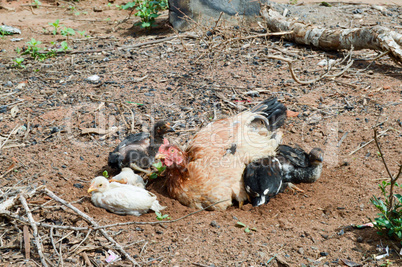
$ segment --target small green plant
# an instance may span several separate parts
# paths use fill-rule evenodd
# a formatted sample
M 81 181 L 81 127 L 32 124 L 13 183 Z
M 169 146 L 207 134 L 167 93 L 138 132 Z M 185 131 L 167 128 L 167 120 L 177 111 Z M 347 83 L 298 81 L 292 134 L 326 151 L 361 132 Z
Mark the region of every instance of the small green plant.
M 20 68 L 25 68 L 25 65 L 22 64 L 24 60 L 24 58 L 16 58 L 12 60 L 16 63 L 15 66 L 15 67 Z
M 376 143 L 378 150 L 378 155 L 382 160 L 389 177 L 389 181 L 383 181 L 379 186 L 383 199 L 373 196 L 370 200 L 373 205 L 381 212 L 377 214 L 379 216 L 374 219 L 374 221 L 370 219 L 370 220 L 379 232 L 377 233 L 386 235 L 389 237 L 397 239 L 402 245 L 402 195 L 394 193 L 395 187 L 402 187 L 397 182 L 401 175 L 402 171 L 402 161 L 399 165 L 399 170 L 396 175 L 392 175 L 385 160 L 384 155 L 381 150 L 378 140 L 377 135 L 377 130 L 374 133 L 374 139 Z
M 4 37 L 7 33 L 7 32 L 0 28 L 0 34 L 1 38 L 5 38 Z
M 107 170 L 104 170 L 102 174 L 105 178 L 109 178 L 109 175 Z
M 15 47 L 15 51 L 17 54 L 21 54 L 21 48 L 17 47 L 16 49 Z
M 159 162 L 154 163 L 152 166 L 156 168 L 157 171 L 152 173 L 150 176 L 150 179 L 156 179 L 166 168 L 166 166 L 164 166 L 163 167 L 162 162 L 159 161 Z
M 34 2 L 32 4 L 33 7 L 38 8 L 43 4 L 38 0 L 34 0 Z
M 60 32 L 61 32 L 61 35 L 66 36 L 71 36 L 75 35 L 75 30 L 71 28 L 64 27 Z
M 294 5 L 296 5 L 298 1 L 299 0 L 289 0 L 289 4 Z
M 245 224 L 239 221 L 239 222 L 236 223 L 236 227 L 242 228 L 246 228 L 244 230 L 244 232 L 249 233 L 252 231 L 257 231 L 257 229 L 253 227 L 254 228 L 250 228 Z
M 77 31 L 77 32 L 80 36 L 85 37 L 86 35 L 85 31 Z
M 161 213 L 156 211 L 155 213 L 156 215 L 157 220 L 161 221 L 167 219 L 165 220 L 170 220 L 171 218 L 168 214 L 164 214 L 164 215 Z
M 49 25 L 54 27 L 53 31 L 53 35 L 56 35 L 58 30 L 59 27 L 60 29 L 61 25 L 59 23 L 59 19 L 58 19 L 53 23 L 48 23 Z
M 39 46 L 42 42 L 34 39 L 35 38 L 31 38 L 31 41 L 27 42 L 27 46 L 26 50 L 22 53 L 20 54 L 24 55 L 28 54 L 36 60 L 42 61 L 48 57 L 46 54 L 44 54 L 40 53 L 41 49 Z
M 168 8 L 168 0 L 151 1 L 147 0 L 135 0 L 137 1 L 130 2 L 123 6 L 122 9 L 126 9 L 124 10 L 136 8 L 137 12 L 135 15 L 141 18 L 141 22 L 136 23 L 135 25 L 144 28 L 149 29 L 154 26 L 155 26 L 155 19 L 159 16 L 160 16 L 159 12 Z
M 320 3 L 320 6 L 331 7 L 333 6 L 329 3 L 324 1 Z
M 65 52 L 72 49 L 69 47 L 67 42 L 66 41 L 62 41 L 64 42 L 61 42 L 61 47 L 57 50 L 61 52 Z

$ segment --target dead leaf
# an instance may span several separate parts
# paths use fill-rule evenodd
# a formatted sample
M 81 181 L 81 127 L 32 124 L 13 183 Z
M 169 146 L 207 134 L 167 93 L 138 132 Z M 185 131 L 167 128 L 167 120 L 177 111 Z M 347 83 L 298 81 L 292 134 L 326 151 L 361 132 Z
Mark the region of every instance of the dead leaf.
M 297 117 L 299 114 L 299 112 L 295 112 L 290 110 L 286 110 L 286 113 L 287 117 Z
M 18 106 L 14 106 L 11 110 L 10 112 L 12 117 L 14 118 L 17 114 L 19 111 L 19 110 Z
M 15 168 L 16 164 L 17 163 L 13 163 L 7 168 L 7 172 L 14 168 Z
M 23 88 L 27 85 L 27 81 L 23 81 L 25 82 L 20 82 L 17 86 L 16 88 L 18 89 L 22 89 Z
M 356 263 L 352 261 L 345 259 L 341 259 L 344 263 L 346 265 L 349 267 L 357 267 L 362 266 L 362 264 Z
M 388 86 L 383 86 L 383 89 L 386 90 L 390 89 L 392 87 L 390 86 L 386 85 Z

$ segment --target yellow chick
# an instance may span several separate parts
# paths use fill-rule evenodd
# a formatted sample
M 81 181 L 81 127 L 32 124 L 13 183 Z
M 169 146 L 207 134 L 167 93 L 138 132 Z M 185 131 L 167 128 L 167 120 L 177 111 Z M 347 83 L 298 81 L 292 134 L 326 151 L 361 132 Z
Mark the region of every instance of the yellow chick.
M 159 212 L 166 207 L 160 205 L 157 199 L 156 195 L 142 188 L 131 185 L 118 183 L 114 182 L 110 183 L 104 176 L 98 176 L 92 180 L 88 193 L 92 193 L 91 199 L 94 205 L 105 209 L 113 213 L 121 215 L 132 215 L 139 216 L 148 212 L 150 209 L 154 211 Z
M 125 167 L 126 168 L 122 168 L 121 172 L 108 181 L 111 182 L 115 182 L 123 184 L 127 184 L 142 188 L 146 188 L 145 187 L 146 184 L 141 176 L 134 173 L 134 172 L 131 168 Z

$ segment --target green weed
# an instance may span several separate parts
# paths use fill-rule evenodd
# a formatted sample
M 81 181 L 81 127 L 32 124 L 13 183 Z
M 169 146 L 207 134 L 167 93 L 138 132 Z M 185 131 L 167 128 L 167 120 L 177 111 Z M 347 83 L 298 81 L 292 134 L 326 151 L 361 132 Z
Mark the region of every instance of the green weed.
M 145 0 L 135 0 L 137 1 L 130 2 L 123 6 L 122 9 L 131 9 L 135 8 L 138 12 L 134 15 L 141 18 L 141 22 L 136 23 L 135 25 L 144 28 L 149 29 L 154 26 L 155 26 L 155 19 L 159 16 L 160 16 L 159 12 L 168 8 L 168 0 L 153 1 Z
M 389 181 L 383 181 L 379 186 L 383 199 L 373 196 L 370 200 L 371 202 L 376 208 L 381 213 L 376 213 L 378 217 L 374 218 L 374 221 L 370 219 L 373 224 L 377 230 L 379 230 L 378 234 L 384 234 L 391 238 L 396 238 L 402 245 L 402 195 L 394 193 L 395 186 L 401 188 L 397 181 L 401 175 L 402 171 L 402 161 L 399 165 L 399 169 L 398 174 L 392 175 L 385 160 L 384 154 L 382 153 L 377 137 L 377 133 L 375 130 L 374 135 L 374 139 L 376 143 L 378 150 L 378 155 L 382 160 L 386 170 L 389 176 Z
M 38 8 L 43 4 L 38 0 L 34 0 L 34 2 L 32 4 L 33 7 Z
M 161 221 L 167 219 L 165 220 L 169 220 L 171 219 L 168 214 L 164 214 L 163 216 L 163 214 L 159 212 L 155 212 L 157 220 Z
M 62 27 L 61 26 L 59 22 L 59 19 L 58 19 L 53 23 L 48 23 L 49 25 L 54 27 L 53 31 L 53 35 L 56 35 L 58 30 L 58 28 Z
M 153 172 L 150 176 L 150 179 L 156 179 L 166 168 L 166 166 L 164 166 L 163 167 L 162 162 L 159 161 L 159 162 L 154 163 L 152 166 L 156 168 L 157 172 Z
M 16 58 L 12 60 L 17 64 L 13 65 L 18 68 L 25 68 L 25 65 L 22 64 L 24 60 L 24 58 Z
M 257 231 L 257 229 L 255 227 L 251 228 L 250 228 L 245 224 L 239 221 L 240 222 L 237 222 L 235 226 L 241 228 L 246 228 L 243 230 L 247 233 L 250 233 L 252 231 Z

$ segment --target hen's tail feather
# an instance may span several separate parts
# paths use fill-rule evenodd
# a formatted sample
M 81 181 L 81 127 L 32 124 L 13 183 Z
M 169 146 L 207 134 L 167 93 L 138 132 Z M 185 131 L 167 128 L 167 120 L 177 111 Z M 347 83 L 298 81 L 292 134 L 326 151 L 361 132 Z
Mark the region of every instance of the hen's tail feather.
M 255 113 L 262 115 L 268 119 L 270 131 L 273 131 L 279 128 L 283 125 L 286 118 L 286 111 L 287 109 L 285 105 L 278 101 L 276 97 L 272 97 L 263 101 L 256 106 L 251 110 L 254 114 Z
M 166 206 L 164 206 L 160 205 L 158 201 L 156 199 L 152 204 L 151 208 L 150 209 L 156 212 L 160 212 L 162 210 L 166 208 Z

